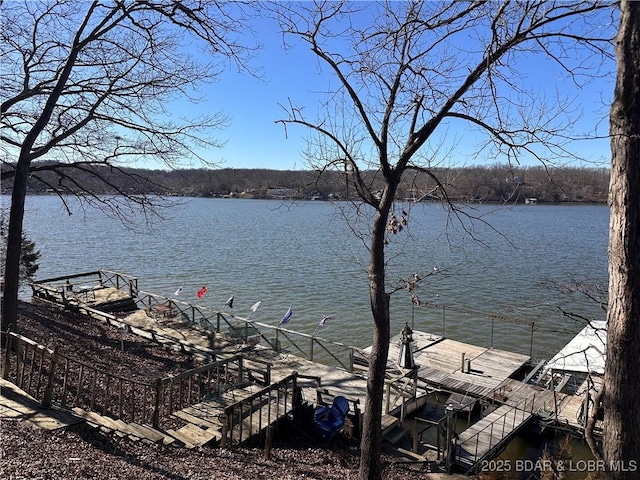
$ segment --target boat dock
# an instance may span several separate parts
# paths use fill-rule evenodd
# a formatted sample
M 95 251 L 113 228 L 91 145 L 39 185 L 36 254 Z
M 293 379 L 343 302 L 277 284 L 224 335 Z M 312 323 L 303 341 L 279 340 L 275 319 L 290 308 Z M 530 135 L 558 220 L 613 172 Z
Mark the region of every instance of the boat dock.
M 357 437 L 365 403 L 368 348 L 363 349 L 276 327 L 138 290 L 137 279 L 114 272 L 102 271 L 52 279 L 32 285 L 34 298 L 62 305 L 165 345 L 201 357 L 208 365 L 155 385 L 156 409 L 135 423 L 157 428 L 163 411 L 186 422 L 184 428 L 164 432 L 188 446 L 200 445 L 210 441 L 240 443 L 265 430 L 294 408 L 293 391 L 298 388 L 305 403 L 313 406 L 329 403 L 334 396 L 343 395 L 351 402 L 349 432 Z M 455 467 L 463 472 L 472 471 L 483 461 L 498 453 L 519 430 L 540 415 L 572 428 L 579 424 L 579 411 L 585 400 L 580 397 L 560 392 L 561 386 L 553 381 L 546 387 L 529 383 L 534 374 L 544 376 L 543 363 L 533 366 L 528 355 L 465 343 L 426 332 L 413 331 L 411 340 L 415 368 L 403 368 L 400 356 L 402 347 L 398 337 L 391 340 L 384 402 L 383 435 L 393 444 L 409 434 L 400 426 L 410 412 L 416 412 L 413 433 L 413 451 L 405 452 L 415 460 Z M 222 369 L 238 378 L 237 384 L 213 398 L 187 402 L 175 408 L 164 392 L 189 385 L 188 400 L 196 383 Z M 447 414 L 433 420 L 418 418 L 429 395 L 446 396 Z M 418 422 L 437 427 L 436 441 L 418 449 Z M 451 426 L 451 416 L 463 414 L 467 416 L 467 427 L 457 432 Z M 273 402 L 274 394 L 284 407 L 273 415 L 265 406 Z M 289 392 L 282 400 L 279 395 L 280 391 Z M 117 311 L 127 305 L 127 311 Z

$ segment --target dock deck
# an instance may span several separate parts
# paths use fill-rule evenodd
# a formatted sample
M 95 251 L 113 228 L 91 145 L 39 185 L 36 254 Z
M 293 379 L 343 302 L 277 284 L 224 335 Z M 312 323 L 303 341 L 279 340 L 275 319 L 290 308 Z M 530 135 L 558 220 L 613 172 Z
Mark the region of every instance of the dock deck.
M 398 366 L 400 346 L 396 338 L 390 342 L 388 366 L 391 378 L 398 372 L 414 373 L 413 398 L 435 391 L 455 393 L 497 404 L 497 408 L 459 434 L 453 452 L 454 462 L 469 470 L 494 453 L 540 410 L 552 411 L 557 420 L 573 426 L 580 413 L 582 401 L 575 397 L 515 380 L 516 374 L 530 364 L 530 356 L 466 343 L 424 332 L 413 331 L 413 348 L 416 370 L 406 371 Z M 227 358 L 241 353 L 244 358 L 270 364 L 270 382 L 279 382 L 295 373 L 300 376 L 296 385 L 302 388 L 303 399 L 312 404 L 318 400 L 318 386 L 334 395 L 343 395 L 358 405 L 361 413 L 364 408 L 367 391 L 366 378 L 357 372 L 352 358 L 351 369 L 329 352 L 317 337 L 307 335 L 302 337 L 311 348 L 307 359 L 303 347 L 296 345 L 292 350 L 301 356 L 279 348 L 278 333 L 290 340 L 292 331 L 245 321 L 247 325 L 275 329 L 275 339 L 273 343 L 258 331 L 255 342 L 231 342 L 220 333 L 221 319 L 228 322 L 218 311 L 216 332 L 199 327 L 198 321 L 203 318 L 216 329 L 210 317 L 195 317 L 201 311 L 192 306 L 180 306 L 168 299 L 136 291 L 137 300 L 146 307 L 128 313 L 102 317 L 116 326 L 126 326 L 134 333 L 171 347 L 187 351 L 208 360 Z M 127 291 L 115 283 L 115 289 L 104 286 L 101 275 L 100 286 L 69 289 L 64 283 L 53 289 L 43 289 L 41 293 L 49 295 L 48 301 L 61 302 L 93 315 L 102 304 L 127 302 Z M 210 413 L 212 405 L 192 406 L 178 414 L 194 425 L 176 433 L 187 444 L 197 445 L 220 436 Z M 321 345 L 342 367 L 328 365 L 314 361 L 313 345 Z M 249 418 L 237 425 L 247 425 L 269 423 L 271 419 L 253 418 Z M 369 349 L 342 346 L 363 355 L 363 365 Z M 407 402 L 408 398 L 402 391 L 392 404 Z M 386 415 L 382 420 L 385 427 L 398 420 Z M 243 321 L 238 317 L 231 316 L 233 321 Z M 203 418 L 198 411 L 208 411 Z M 128 286 L 132 289 L 133 281 L 129 280 Z M 391 404 L 387 390 L 387 405 Z
M 472 395 L 478 397 L 491 397 L 512 376 L 530 361 L 530 356 L 487 347 L 482 347 L 419 331 L 413 331 L 414 345 L 414 357 L 418 370 L 418 379 L 432 387 L 448 391 Z M 389 362 L 394 363 L 398 356 L 399 348 L 397 341 L 392 341 L 390 345 Z M 467 371 L 466 363 L 469 359 L 471 368 Z M 464 356 L 465 368 L 463 368 L 463 354 Z

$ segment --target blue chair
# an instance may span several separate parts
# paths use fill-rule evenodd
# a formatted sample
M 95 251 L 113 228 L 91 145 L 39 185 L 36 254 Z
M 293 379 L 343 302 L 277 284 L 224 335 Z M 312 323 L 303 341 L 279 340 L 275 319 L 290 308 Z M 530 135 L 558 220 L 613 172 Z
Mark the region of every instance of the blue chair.
M 343 428 L 349 408 L 348 402 L 346 398 L 342 396 L 336 396 L 333 401 L 331 407 L 326 406 L 318 407 L 315 412 L 314 417 L 315 429 L 326 439 L 330 439 Z

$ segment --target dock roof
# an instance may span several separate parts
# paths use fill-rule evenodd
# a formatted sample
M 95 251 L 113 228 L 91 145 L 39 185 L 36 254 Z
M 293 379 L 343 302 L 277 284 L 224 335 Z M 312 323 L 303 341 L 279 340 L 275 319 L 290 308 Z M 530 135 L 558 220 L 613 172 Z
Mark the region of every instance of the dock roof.
M 549 361 L 545 367 L 545 371 L 553 370 L 558 371 L 604 374 L 605 357 L 607 337 L 606 326 L 606 321 L 593 321 L 579 332 L 576 336 Z

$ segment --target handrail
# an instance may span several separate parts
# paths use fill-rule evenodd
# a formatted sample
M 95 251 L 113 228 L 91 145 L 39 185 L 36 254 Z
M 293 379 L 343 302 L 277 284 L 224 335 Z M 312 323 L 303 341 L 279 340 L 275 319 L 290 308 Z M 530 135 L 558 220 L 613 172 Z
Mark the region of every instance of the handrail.
M 177 374 L 164 377 L 159 380 L 162 386 L 178 380 L 185 379 L 198 374 L 209 371 L 214 368 L 223 367 L 233 363 L 239 362 L 243 359 L 242 355 L 235 355 L 231 357 L 206 364 Z
M 179 315 L 193 323 L 200 323 L 205 322 L 212 326 L 214 326 L 210 319 L 218 313 L 212 312 L 210 315 L 204 312 L 204 307 L 194 305 L 178 300 L 144 291 L 138 291 L 136 297 L 139 302 L 148 310 L 151 310 L 155 305 L 170 304 L 174 306 L 178 311 Z
M 100 275 L 100 270 L 95 271 L 87 272 L 76 274 L 67 275 L 40 280 L 36 282 L 32 282 L 30 283 L 39 284 L 52 283 L 64 280 L 91 276 Z
M 36 281 L 29 284 L 35 297 L 42 298 L 41 292 L 54 296 L 59 296 L 64 304 L 67 304 L 68 296 L 74 294 L 73 287 L 69 280 L 75 279 L 88 278 L 84 283 L 95 284 L 97 288 L 111 285 L 119 290 L 127 290 L 129 294 L 133 297 L 138 293 L 138 281 L 137 277 L 122 273 L 108 270 L 99 270 L 77 274 L 67 275 Z
M 27 355 L 21 346 L 14 354 L 8 342 L 2 371 L 3 378 L 16 377 L 16 384 L 28 383 L 27 390 L 31 390 L 32 378 L 35 388 L 32 395 L 44 404 L 50 405 L 52 400 L 64 407 L 82 405 L 83 409 L 104 415 L 108 414 L 116 418 L 128 417 L 132 421 L 141 418 L 157 427 L 165 409 L 165 400 L 169 401 L 168 413 L 172 412 L 174 397 L 179 403 L 187 402 L 192 403 L 193 395 L 206 381 L 208 386 L 212 387 L 232 375 L 231 383 L 242 382 L 252 372 L 262 374 L 264 383 L 271 383 L 271 363 L 262 360 L 246 359 L 247 363 L 267 366 L 264 370 L 244 365 L 244 356 L 237 355 L 186 371 L 149 381 L 135 379 L 112 373 L 86 362 L 47 348 L 28 338 L 13 332 L 7 332 L 6 341 L 26 344 L 30 351 L 42 351 L 37 358 L 32 354 Z M 10 372 L 11 356 L 18 355 L 14 373 Z M 40 384 L 45 385 L 44 397 L 40 395 Z M 45 352 L 48 359 L 44 369 L 43 365 Z M 202 400 L 197 396 L 196 401 Z
M 54 403 L 64 407 L 81 406 L 84 410 L 93 411 L 102 415 L 108 414 L 119 419 L 127 417 L 132 421 L 150 421 L 154 412 L 153 405 L 154 384 L 116 374 L 61 353 L 58 347 L 52 350 L 16 333 L 7 332 L 7 342 L 16 342 L 17 346 L 15 353 L 16 362 L 13 372 L 10 372 L 12 350 L 11 345 L 7 343 L 2 373 L 4 378 L 13 381 L 11 377 L 15 378 L 15 384 L 30 394 L 46 408 Z M 38 359 L 35 354 L 36 350 L 41 352 Z M 27 354 L 29 349 L 33 351 L 32 355 Z M 45 352 L 48 358 L 45 363 Z
M 232 443 L 234 435 L 233 433 L 236 426 L 238 427 L 238 433 L 241 442 L 243 437 L 243 420 L 247 417 L 251 418 L 255 412 L 260 412 L 258 430 L 262 430 L 264 417 L 262 409 L 267 409 L 267 415 L 265 420 L 266 426 L 269 426 L 285 415 L 291 412 L 295 407 L 294 397 L 296 389 L 298 373 L 294 372 L 276 383 L 271 384 L 243 399 L 237 401 L 225 407 L 222 415 L 223 425 L 221 443 L 221 447 L 226 447 L 227 443 Z M 273 391 L 277 392 L 275 408 L 275 414 L 272 418 L 272 407 L 271 394 Z M 253 435 L 253 422 L 250 420 L 248 427 L 249 431 L 248 436 Z M 281 412 L 281 390 L 283 390 L 284 405 Z M 258 399 L 257 407 L 253 402 Z M 248 405 L 248 412 L 243 408 Z M 264 396 L 268 396 L 267 400 L 263 400 Z
M 137 285 L 137 277 L 123 273 L 107 270 L 97 270 L 83 273 L 60 276 L 31 282 L 30 283 L 31 287 L 36 286 L 39 288 L 50 289 L 56 289 L 55 284 L 52 288 L 51 284 L 61 283 L 57 287 L 64 287 L 68 284 L 60 282 L 75 279 L 84 278 L 88 278 L 99 285 L 103 285 L 108 282 L 117 288 L 120 288 L 120 281 L 122 281 L 122 286 L 129 286 L 133 284 Z
M 440 461 L 444 453 L 443 444 L 447 442 L 441 431 L 441 425 L 444 420 L 446 420 L 446 417 L 439 421 L 435 421 L 422 418 L 418 416 L 414 417 L 412 436 L 413 436 L 412 449 L 414 453 L 418 453 L 418 442 L 422 439 L 422 435 L 424 431 L 432 427 L 437 427 L 436 438 L 436 444 L 437 460 Z M 429 426 L 419 431 L 418 424 L 423 423 Z M 430 448 L 434 445 L 427 444 Z M 443 438 L 441 443 L 441 437 Z
M 521 422 L 524 421 L 527 414 L 532 416 L 535 404 L 536 393 L 530 398 L 524 398 L 521 402 L 514 406 L 510 406 L 511 409 L 505 412 L 480 430 L 464 441 L 458 444 L 459 438 L 456 439 L 456 445 L 459 446 L 470 443 L 475 437 L 475 451 L 473 457 L 473 463 L 476 464 L 478 460 L 478 453 L 479 439 L 480 435 L 488 429 L 491 430 L 489 438 L 489 451 L 496 446 L 492 444 L 494 426 L 502 419 L 502 431 L 497 445 L 505 439 L 506 420 L 507 416 L 513 413 L 513 420 L 509 434 L 512 433 L 515 428 L 518 412 L 522 412 L 521 418 Z M 457 459 L 459 462 L 462 457 L 462 449 L 456 448 Z M 530 399 L 531 401 L 530 411 L 527 411 L 527 404 Z
M 206 323 L 215 333 L 222 333 L 222 325 L 229 327 L 235 327 L 234 322 L 242 322 L 248 327 L 253 327 L 258 331 L 257 335 L 275 350 L 281 351 L 280 336 L 284 337 L 296 350 L 302 357 L 314 361 L 318 359 L 314 352 L 314 346 L 318 345 L 323 351 L 341 367 L 352 373 L 354 369 L 354 353 L 359 353 L 366 360 L 366 353 L 357 347 L 324 339 L 316 336 L 292 330 L 255 321 L 226 312 L 222 312 L 200 306 L 196 306 L 172 298 L 143 291 L 138 291 L 137 296 L 140 303 L 149 309 L 158 304 L 165 304 L 169 301 L 178 310 L 183 317 L 193 323 Z M 336 350 L 348 353 L 348 359 L 341 359 Z M 274 332 L 273 336 L 269 337 L 267 332 Z M 296 340 L 297 336 L 301 340 Z

